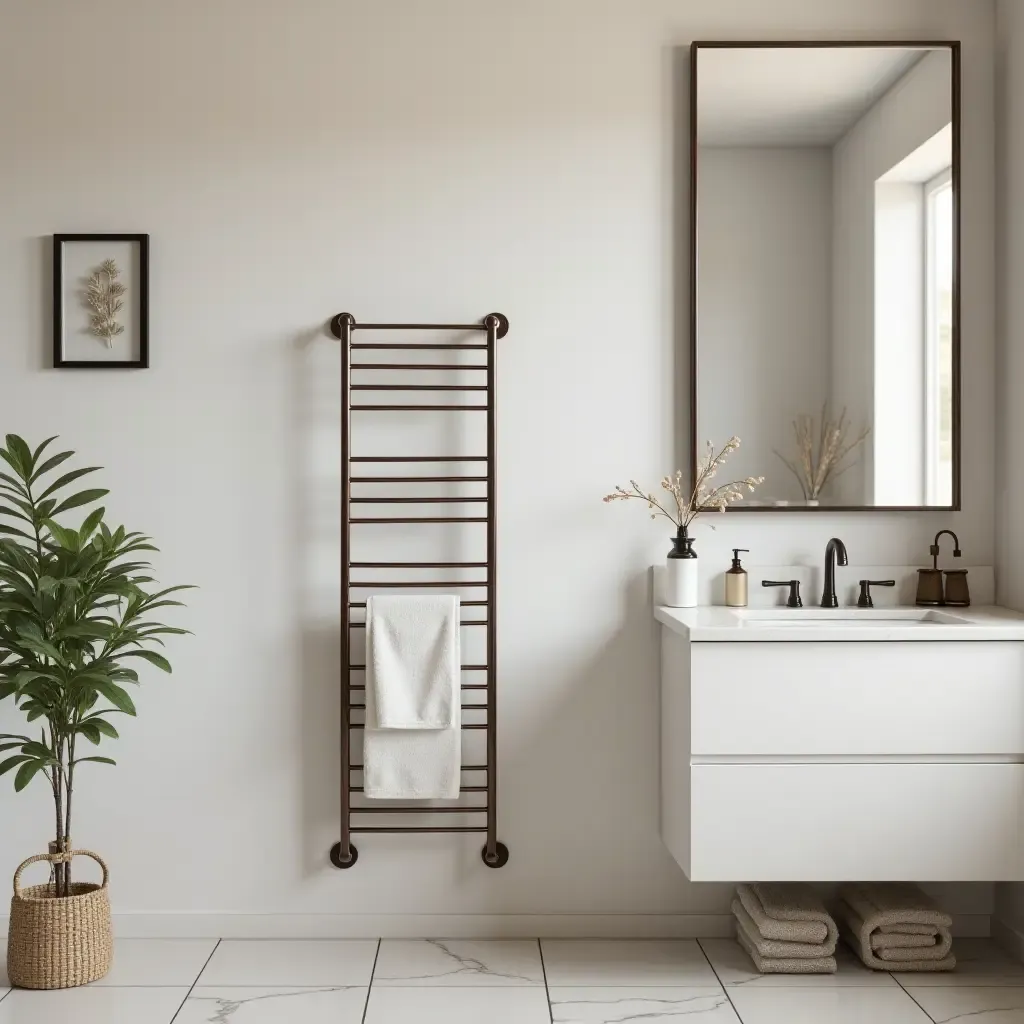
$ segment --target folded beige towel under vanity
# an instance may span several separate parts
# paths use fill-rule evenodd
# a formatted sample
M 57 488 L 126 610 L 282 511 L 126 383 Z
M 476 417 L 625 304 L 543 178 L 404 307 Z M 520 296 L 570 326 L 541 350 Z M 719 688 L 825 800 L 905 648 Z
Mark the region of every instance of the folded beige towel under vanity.
M 798 883 L 750 883 L 737 886 L 737 897 L 763 937 L 781 941 L 831 945 L 830 953 L 834 951 L 837 938 L 836 924 L 815 892 L 809 885 Z
M 757 971 L 766 974 L 828 974 L 837 972 L 837 963 L 834 955 L 838 938 L 837 926 L 810 885 L 787 883 L 753 883 L 739 886 L 731 908 L 737 923 L 737 940 L 750 957 Z
M 834 956 L 807 957 L 803 958 L 795 957 L 779 958 L 762 956 L 746 933 L 743 926 L 739 925 L 737 931 L 737 940 L 750 957 L 757 971 L 762 974 L 831 974 L 837 971 L 837 963 Z
M 731 908 L 737 922 L 738 930 L 742 930 L 761 956 L 767 958 L 816 958 L 834 955 L 838 934 L 837 930 L 825 943 L 790 942 L 766 938 L 738 899 L 734 899 Z
M 957 961 L 952 954 L 951 917 L 939 909 L 930 898 L 916 886 L 902 883 L 865 883 L 841 888 L 838 910 L 840 928 L 844 937 L 867 967 L 878 970 L 935 972 L 954 970 Z

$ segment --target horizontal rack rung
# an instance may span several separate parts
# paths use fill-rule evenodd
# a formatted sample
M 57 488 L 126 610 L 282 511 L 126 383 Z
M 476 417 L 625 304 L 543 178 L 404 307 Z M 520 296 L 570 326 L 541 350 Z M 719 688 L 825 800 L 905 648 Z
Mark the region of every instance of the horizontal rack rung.
M 483 826 L 430 826 L 412 827 L 390 826 L 353 826 L 348 830 L 352 833 L 459 833 L 487 833 L 487 828 Z
M 487 669 L 487 665 L 463 665 L 459 667 L 464 671 L 484 671 Z M 353 664 L 349 665 L 349 670 L 360 670 L 365 671 L 367 665 L 363 664 Z M 352 688 L 357 688 L 353 686 Z
M 408 814 L 425 814 L 429 813 L 448 814 L 466 813 L 467 814 L 486 813 L 488 807 L 482 806 L 423 807 L 419 806 L 377 806 L 373 807 L 352 807 L 350 813 Z
M 400 384 L 351 384 L 349 390 L 356 391 L 487 391 L 488 389 L 486 385 Z
M 489 727 L 485 724 L 465 724 L 465 723 L 460 726 L 463 731 L 468 730 L 485 730 Z M 349 728 L 353 730 L 365 730 L 365 723 L 350 723 Z
M 432 482 L 488 482 L 488 477 L 484 476 L 361 476 L 357 477 L 350 477 L 350 483 L 409 483 Z
M 415 523 L 488 523 L 488 517 L 354 517 L 349 519 L 349 523 L 372 524 L 381 524 L 394 523 L 398 524 Z
M 488 587 L 487 581 L 376 581 L 349 581 L 350 588 L 368 588 L 373 587 L 392 588 L 415 587 L 433 588 L 454 587 Z
M 459 623 L 460 627 L 475 626 L 487 626 L 488 622 L 484 620 L 482 621 L 462 621 Z M 349 622 L 349 628 L 365 628 L 366 624 L 365 622 Z
M 481 771 L 485 772 L 489 769 L 487 765 L 461 765 L 461 771 Z M 349 767 L 351 771 L 363 771 L 365 767 L 361 764 L 351 764 Z
M 455 456 L 447 457 L 425 456 L 352 456 L 349 461 L 353 463 L 438 463 L 461 462 L 487 462 L 487 456 Z
M 487 793 L 488 787 L 486 786 L 460 786 L 460 793 Z M 362 793 L 365 791 L 363 786 L 350 786 L 350 792 L 355 793 Z M 439 808 L 431 808 L 442 814 L 444 809 Z
M 401 503 L 484 503 L 489 499 L 482 496 L 435 496 L 426 497 L 404 496 L 371 496 L 367 497 L 350 497 L 350 503 L 382 504 Z
M 350 325 L 351 330 L 372 330 L 460 330 L 481 332 L 487 330 L 487 325 L 479 322 L 470 324 L 411 323 L 360 323 L 352 321 Z
M 488 346 L 484 344 L 467 344 L 451 343 L 441 344 L 389 343 L 354 343 L 349 347 L 353 350 L 422 350 L 426 351 L 433 350 L 487 350 Z
M 465 690 L 485 690 L 488 688 L 487 684 L 462 684 L 460 689 Z M 351 684 L 349 689 L 353 691 L 364 691 L 366 688 L 365 684 Z
M 456 371 L 487 370 L 488 365 L 472 364 L 464 364 L 392 363 L 350 363 L 350 369 L 355 370 L 409 370 Z
M 488 710 L 488 704 L 467 704 L 464 703 L 460 705 L 462 710 L 483 711 Z M 365 704 L 350 704 L 350 710 L 365 710 L 366 706 Z
M 350 411 L 487 411 L 490 406 L 484 405 L 438 404 L 363 404 L 363 405 L 350 405 Z
M 350 562 L 350 568 L 478 568 L 488 568 L 488 562 Z
M 474 600 L 472 601 L 460 601 L 460 607 L 486 607 L 489 603 L 485 600 Z M 349 602 L 349 608 L 366 608 L 366 602 Z

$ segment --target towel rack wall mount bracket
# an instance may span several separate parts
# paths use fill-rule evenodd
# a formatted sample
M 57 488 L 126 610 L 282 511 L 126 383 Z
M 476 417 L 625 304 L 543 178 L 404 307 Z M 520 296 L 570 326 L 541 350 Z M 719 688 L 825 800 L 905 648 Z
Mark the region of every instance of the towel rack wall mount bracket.
M 339 340 L 343 340 L 344 330 L 343 325 L 347 325 L 351 329 L 358 327 L 363 329 L 454 330 L 468 330 L 479 331 L 487 328 L 489 319 L 494 318 L 497 322 L 496 338 L 500 339 L 506 337 L 509 327 L 508 317 L 500 313 L 490 313 L 478 323 L 470 324 L 392 324 L 388 323 L 372 324 L 358 324 L 352 314 L 344 312 L 335 315 L 330 321 L 330 329 L 333 336 Z

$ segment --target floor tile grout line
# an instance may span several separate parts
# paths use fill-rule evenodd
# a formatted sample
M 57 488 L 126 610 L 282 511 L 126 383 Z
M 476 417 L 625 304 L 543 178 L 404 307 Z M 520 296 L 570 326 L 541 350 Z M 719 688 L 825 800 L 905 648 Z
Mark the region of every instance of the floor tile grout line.
M 700 939 L 695 939 L 701 953 L 710 967 L 724 994 L 733 1012 L 740 1024 L 744 1024 L 743 1019 L 732 1000 L 727 987 L 722 980 L 704 948 Z
M 886 971 L 889 976 L 897 985 L 914 1003 L 925 1015 L 928 1021 L 934 1022 L 935 1018 L 923 1007 L 913 995 L 894 974 L 892 971 Z
M 219 937 L 214 946 L 181 1003 L 168 1024 L 174 1024 L 185 1004 L 188 1000 L 223 940 Z
M 383 939 L 378 937 L 369 983 L 367 987 L 366 998 L 360 1024 L 366 1024 L 367 1014 L 373 986 L 376 968 Z
M 542 941 L 538 936 L 537 944 L 545 990 L 545 995 L 548 1007 L 549 1019 L 553 1024 L 553 1007 L 550 994 L 550 987 L 548 981 L 543 951 Z

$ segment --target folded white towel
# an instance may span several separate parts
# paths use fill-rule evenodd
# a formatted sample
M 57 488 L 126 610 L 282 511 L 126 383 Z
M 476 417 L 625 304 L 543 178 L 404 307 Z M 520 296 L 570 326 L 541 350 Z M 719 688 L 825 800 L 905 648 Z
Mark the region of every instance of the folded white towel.
M 373 595 L 366 603 L 367 687 L 374 690 L 377 727 L 387 729 L 443 729 L 452 726 L 454 705 L 460 700 L 457 688 L 460 678 L 459 597 L 450 595 Z
M 367 600 L 367 646 L 366 727 L 364 731 L 364 794 L 371 799 L 455 799 L 460 793 L 461 739 L 461 691 L 459 625 L 459 600 L 456 596 L 374 596 Z

